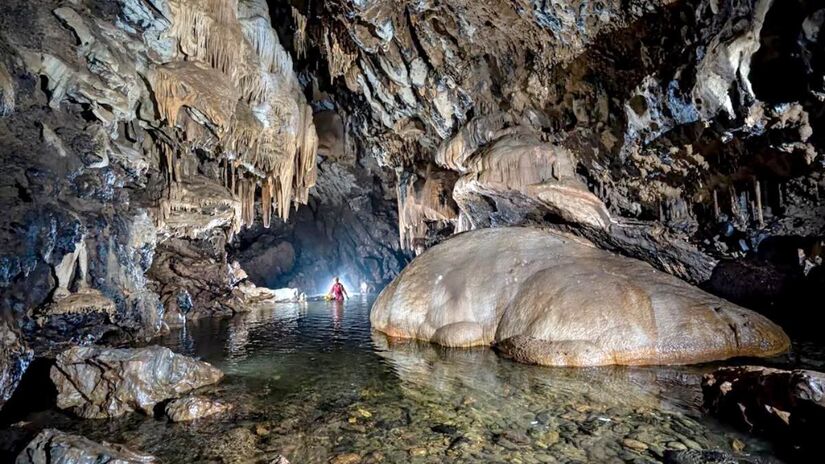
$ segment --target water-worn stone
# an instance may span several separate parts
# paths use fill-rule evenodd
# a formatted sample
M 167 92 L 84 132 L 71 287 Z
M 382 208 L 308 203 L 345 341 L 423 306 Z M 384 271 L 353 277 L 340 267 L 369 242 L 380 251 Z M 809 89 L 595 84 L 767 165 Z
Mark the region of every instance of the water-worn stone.
M 91 347 L 77 347 L 69 349 L 58 355 L 50 375 L 58 391 L 57 406 L 63 409 L 67 409 L 84 418 L 104 418 L 115 417 L 136 410 L 150 415 L 157 403 L 183 394 L 200 387 L 218 382 L 223 376 L 222 372 L 208 364 L 173 352 L 165 347 L 153 346 L 144 348 L 122 349 Z
M 201 396 L 197 395 L 191 395 L 183 398 L 173 400 L 167 404 L 164 410 L 167 417 L 174 422 L 179 422 L 190 421 L 223 413 L 230 409 L 230 405 Z
M 816 448 L 821 437 L 819 431 L 825 429 L 825 373 L 808 370 L 784 370 L 755 366 L 724 367 L 705 375 L 702 384 L 705 406 L 711 412 L 748 431 L 761 433 L 783 444 L 791 444 L 810 451 Z
M 124 464 L 143 464 L 157 462 L 153 456 L 132 451 L 120 445 L 105 443 L 98 443 L 81 436 L 68 434 L 54 429 L 45 429 L 37 435 L 17 457 L 16 464 L 89 464 L 93 463 Z
M 452 238 L 420 255 L 380 294 L 371 312 L 372 327 L 392 337 L 419 339 L 454 347 L 495 344 L 500 351 L 518 361 L 546 365 L 580 366 L 618 364 L 633 365 L 697 363 L 740 356 L 770 356 L 785 352 L 790 342 L 784 331 L 766 318 L 693 287 L 642 262 L 600 250 L 585 241 L 562 234 L 527 228 L 505 228 L 473 231 Z

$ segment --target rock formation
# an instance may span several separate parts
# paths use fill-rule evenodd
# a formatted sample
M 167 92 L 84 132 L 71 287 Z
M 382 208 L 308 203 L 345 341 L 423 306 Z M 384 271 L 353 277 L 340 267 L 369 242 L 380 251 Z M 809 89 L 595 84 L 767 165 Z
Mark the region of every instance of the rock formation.
M 811 458 L 816 455 L 820 437 L 815 431 L 822 430 L 825 419 L 825 374 L 808 370 L 785 370 L 754 366 L 721 368 L 705 376 L 702 383 L 705 405 L 708 411 L 750 432 L 758 432 L 790 449 L 799 449 Z
M 783 331 L 766 318 L 695 288 L 644 263 L 602 251 L 581 239 L 528 228 L 503 228 L 469 232 L 450 239 L 419 256 L 380 295 L 370 315 L 373 327 L 393 337 L 422 339 L 446 346 L 461 347 L 495 344 L 500 351 L 518 361 L 546 365 L 569 366 L 671 364 L 697 363 L 740 356 L 772 356 L 788 350 L 789 340 Z
M 169 419 L 174 422 L 179 422 L 190 421 L 223 413 L 230 409 L 229 405 L 201 396 L 190 395 L 186 397 L 170 401 L 165 407 L 164 412 Z
M 11 396 L 21 379 L 33 357 L 33 352 L 25 346 L 19 335 L 12 330 L 8 323 L 4 322 L 0 322 L 0 409 Z
M 823 71 L 821 5 L 808 0 L 609 2 L 541 2 L 497 0 L 470 6 L 461 1 L 425 2 L 372 0 L 304 5 L 292 33 L 310 58 L 314 49 L 322 58 L 298 64 L 317 75 L 325 67 L 337 101 L 353 119 L 372 122 L 349 126 L 346 138 L 367 148 L 380 164 L 396 170 L 401 246 L 420 252 L 456 232 L 484 227 L 538 224 L 582 235 L 602 247 L 647 261 L 658 268 L 699 285 L 714 277 L 712 290 L 749 303 L 725 288 L 756 280 L 749 267 L 725 266 L 726 274 L 714 270 L 719 261 L 757 260 L 759 268 L 770 268 L 799 251 L 818 269 L 823 227 L 821 138 L 815 130 L 822 117 Z M 781 271 L 804 295 L 789 290 L 755 302 L 764 310 L 783 304 L 807 308 L 821 279 L 819 272 L 802 274 L 799 263 Z M 779 252 L 771 238 L 782 238 L 793 244 Z
M 7 169 L 1 195 L 9 226 L 3 226 L 2 268 L 3 312 L 18 320 L 39 351 L 49 350 L 53 342 L 95 341 L 116 330 L 126 339 L 154 336 L 160 326 L 165 308 L 182 293 L 162 278 L 180 275 L 156 272 L 162 299 L 151 290 L 147 276 L 158 243 L 176 249 L 188 247 L 171 241 L 210 240 L 218 233 L 230 238 L 260 217 L 267 226 L 273 213 L 286 220 L 294 204 L 305 203 L 316 178 L 315 155 L 318 142 L 312 115 L 292 66 L 292 60 L 270 25 L 271 17 L 264 1 L 173 0 L 160 2 L 138 1 L 110 2 L 104 7 L 95 2 L 5 2 L 0 12 L 4 26 L 0 42 L 0 87 L 2 95 L 2 160 Z M 197 283 L 184 282 L 182 289 L 197 294 Z M 215 290 L 231 294 L 234 284 L 230 282 Z M 201 312 L 216 312 L 207 306 Z
M 152 415 L 155 406 L 165 400 L 178 397 L 192 390 L 218 382 L 223 376 L 222 372 L 206 363 L 176 354 L 167 348 L 155 346 L 146 348 L 124 349 L 81 347 L 72 348 L 58 355 L 50 376 L 58 390 L 57 406 L 85 418 L 104 418 L 117 417 L 133 410 Z
M 127 449 L 123 446 L 106 443 L 97 443 L 81 436 L 68 434 L 54 429 L 45 429 L 34 438 L 16 459 L 15 464 L 43 464 L 52 463 L 66 464 L 97 463 L 142 464 L 158 462 L 155 458 L 149 455 L 135 452 Z

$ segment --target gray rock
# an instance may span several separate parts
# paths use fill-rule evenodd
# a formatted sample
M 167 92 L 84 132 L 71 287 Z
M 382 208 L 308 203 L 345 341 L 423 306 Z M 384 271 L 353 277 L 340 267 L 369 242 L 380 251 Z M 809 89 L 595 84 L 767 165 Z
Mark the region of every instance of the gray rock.
M 193 395 L 174 400 L 167 404 L 165 411 L 166 416 L 174 422 L 179 422 L 190 421 L 223 413 L 230 409 L 230 405 L 201 396 Z
M 17 457 L 16 464 L 126 464 L 153 463 L 157 461 L 153 456 L 132 451 L 120 445 L 94 442 L 84 437 L 69 434 L 53 429 L 45 429 L 32 440 L 28 445 Z
M 4 404 L 10 398 L 32 360 L 33 353 L 7 323 L 0 321 L 0 409 Z
M 218 382 L 224 374 L 207 363 L 174 353 L 168 348 L 153 346 L 134 349 L 121 349 L 90 347 L 74 347 L 58 355 L 54 366 L 51 371 L 51 378 L 58 390 L 57 405 L 63 409 L 67 409 L 84 418 L 105 418 L 116 417 L 132 411 L 139 411 L 151 415 L 156 404 L 168 399 L 177 397 L 192 390 Z

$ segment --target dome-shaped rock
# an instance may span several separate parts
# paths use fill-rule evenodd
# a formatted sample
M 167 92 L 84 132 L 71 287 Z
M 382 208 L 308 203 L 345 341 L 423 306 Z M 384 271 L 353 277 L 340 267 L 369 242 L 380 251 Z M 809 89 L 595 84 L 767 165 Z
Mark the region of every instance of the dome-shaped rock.
M 764 317 L 698 289 L 643 262 L 602 251 L 582 239 L 530 228 L 482 229 L 458 235 L 418 256 L 380 295 L 371 311 L 372 327 L 393 337 L 418 339 L 455 347 L 495 344 L 501 352 L 521 362 L 560 366 L 680 364 L 704 362 L 742 356 L 771 356 L 787 351 L 790 342 L 783 330 Z

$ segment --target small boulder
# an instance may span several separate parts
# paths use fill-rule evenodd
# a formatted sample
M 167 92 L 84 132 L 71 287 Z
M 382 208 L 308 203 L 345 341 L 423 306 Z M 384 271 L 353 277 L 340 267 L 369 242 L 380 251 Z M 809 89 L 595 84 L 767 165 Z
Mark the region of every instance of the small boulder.
M 223 373 L 209 364 L 175 353 L 165 347 L 154 346 L 145 348 L 125 349 L 94 347 L 77 347 L 71 348 L 58 355 L 50 375 L 58 391 L 57 406 L 63 409 L 67 409 L 83 418 L 107 418 L 116 417 L 132 411 L 140 411 L 150 415 L 158 403 L 168 399 L 178 397 L 192 390 L 221 381 Z
M 16 464 L 45 464 L 49 463 L 70 464 L 101 463 L 136 464 L 153 463 L 157 461 L 153 456 L 132 451 L 120 445 L 105 443 L 98 443 L 81 436 L 68 434 L 54 429 L 45 429 L 32 440 L 28 445 L 17 457 Z
M 181 422 L 190 421 L 223 413 L 230 409 L 230 405 L 201 396 L 196 395 L 192 395 L 186 397 L 174 400 L 167 404 L 165 411 L 166 416 L 173 422 Z

